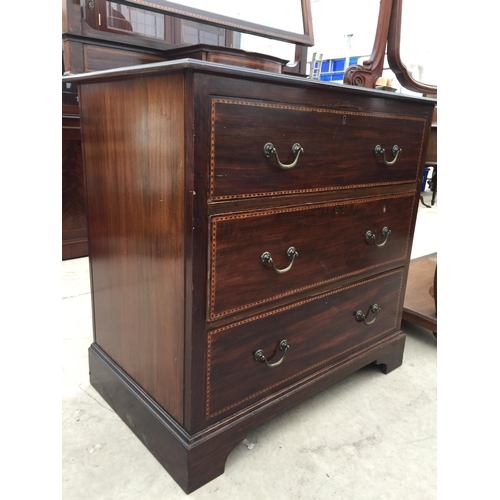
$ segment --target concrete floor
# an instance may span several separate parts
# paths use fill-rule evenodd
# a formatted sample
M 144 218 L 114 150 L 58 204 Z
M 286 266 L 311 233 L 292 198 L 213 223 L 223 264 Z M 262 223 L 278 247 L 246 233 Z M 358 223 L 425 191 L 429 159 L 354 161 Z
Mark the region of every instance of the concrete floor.
M 402 329 L 407 335 L 403 366 L 385 376 L 376 366 L 368 366 L 252 431 L 246 444 L 242 442 L 228 457 L 224 474 L 191 494 L 192 499 L 263 499 L 418 500 L 437 499 L 437 340 L 428 330 L 403 322 Z M 63 262 L 62 409 L 62 495 L 65 500 L 128 500 L 184 499 L 186 495 L 120 419 L 89 384 L 87 350 L 92 341 L 91 304 L 87 257 Z M 437 203 L 431 208 L 419 206 L 412 258 L 437 251 Z M 430 202 L 430 192 L 425 192 L 425 201 Z

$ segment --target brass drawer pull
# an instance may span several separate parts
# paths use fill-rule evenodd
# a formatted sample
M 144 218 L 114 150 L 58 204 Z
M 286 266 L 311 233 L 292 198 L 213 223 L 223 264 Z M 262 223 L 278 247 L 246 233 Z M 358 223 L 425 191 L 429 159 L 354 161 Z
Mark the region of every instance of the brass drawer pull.
M 287 350 L 290 349 L 290 345 L 288 344 L 287 340 L 282 340 L 279 345 L 279 350 L 284 351 L 282 356 L 280 360 L 274 363 L 270 364 L 267 360 L 264 354 L 262 349 L 257 350 L 254 355 L 254 360 L 256 361 L 265 362 L 269 368 L 273 368 L 279 366 L 283 361 L 285 357 Z
M 287 165 L 282 163 L 279 159 L 278 154 L 276 149 L 272 143 L 268 142 L 264 146 L 263 150 L 266 157 L 268 158 L 274 154 L 276 155 L 276 160 L 279 167 L 283 169 L 290 169 L 296 166 L 300 155 L 304 151 L 300 144 L 298 143 L 293 144 L 292 149 L 292 154 L 296 157 L 292 164 Z
M 267 265 L 271 263 L 275 272 L 279 274 L 283 274 L 289 271 L 292 267 L 295 259 L 298 255 L 297 250 L 292 245 L 287 251 L 287 255 L 291 262 L 287 268 L 279 270 L 275 265 L 270 252 L 264 252 L 261 256 L 261 261 L 263 265 Z
M 392 161 L 387 161 L 385 155 L 385 149 L 383 148 L 379 145 L 378 144 L 375 148 L 375 156 L 379 157 L 377 156 L 383 155 L 383 158 L 385 165 L 389 166 L 394 165 L 398 158 L 399 154 L 403 150 L 396 145 L 393 146 L 392 151 L 394 158 Z
M 376 237 L 374 233 L 370 230 L 367 231 L 365 235 L 365 240 L 368 242 L 373 241 L 374 245 L 377 247 L 383 247 L 386 243 L 390 234 L 391 234 L 391 230 L 387 228 L 389 227 L 384 227 L 382 230 L 382 235 L 384 238 L 383 242 L 379 244 L 375 241 Z
M 368 321 L 366 321 L 366 317 L 362 310 L 358 310 L 355 314 L 355 316 L 356 320 L 360 322 L 362 321 L 367 325 L 374 323 L 377 318 L 378 313 L 382 310 L 381 309 L 377 304 L 374 304 L 371 308 L 371 312 L 375 314 L 375 316 L 372 320 Z

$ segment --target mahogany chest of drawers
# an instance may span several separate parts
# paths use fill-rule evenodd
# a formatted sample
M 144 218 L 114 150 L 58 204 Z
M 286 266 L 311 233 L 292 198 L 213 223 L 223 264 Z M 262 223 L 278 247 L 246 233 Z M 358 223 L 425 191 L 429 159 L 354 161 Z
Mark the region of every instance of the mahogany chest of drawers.
M 408 266 L 434 101 L 191 60 L 183 60 L 70 77 L 79 84 L 88 222 L 95 341 L 90 348 L 90 382 L 186 492 L 191 492 L 223 472 L 227 455 L 258 424 L 367 364 L 378 363 L 386 373 L 401 365 L 405 339 L 400 326 Z

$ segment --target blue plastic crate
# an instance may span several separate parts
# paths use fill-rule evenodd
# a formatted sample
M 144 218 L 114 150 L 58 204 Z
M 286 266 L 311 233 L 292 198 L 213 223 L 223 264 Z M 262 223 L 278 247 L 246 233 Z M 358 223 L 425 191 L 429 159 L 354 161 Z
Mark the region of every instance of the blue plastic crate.
M 333 65 L 332 70 L 335 71 L 344 71 L 344 67 L 345 59 L 341 59 L 343 60 L 333 60 Z
M 427 166 L 424 170 L 422 182 L 421 189 L 421 191 L 425 191 L 426 184 L 428 175 L 430 169 Z
M 344 76 L 345 58 L 339 58 L 335 59 L 331 59 L 322 61 L 321 66 L 321 70 L 319 78 L 322 81 L 342 81 Z M 359 56 L 349 58 L 349 66 L 357 63 Z

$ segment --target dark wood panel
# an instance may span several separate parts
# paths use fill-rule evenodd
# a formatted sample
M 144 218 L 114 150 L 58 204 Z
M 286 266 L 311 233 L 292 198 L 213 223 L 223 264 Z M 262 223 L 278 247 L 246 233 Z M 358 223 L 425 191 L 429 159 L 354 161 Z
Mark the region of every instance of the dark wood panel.
M 209 332 L 208 347 L 207 401 L 206 405 L 207 419 L 220 418 L 229 411 L 234 411 L 260 398 L 265 397 L 313 371 L 346 358 L 356 349 L 361 350 L 376 339 L 394 332 L 398 326 L 397 320 L 402 298 L 402 269 L 367 281 L 353 285 L 275 311 Z M 281 365 L 271 369 L 263 362 L 254 360 L 254 353 L 261 348 L 271 364 L 283 358 L 284 351 L 279 350 L 279 344 L 285 338 L 290 346 Z M 359 309 L 365 314 L 367 322 L 374 320 L 370 325 L 356 319 L 356 313 Z M 374 315 L 369 309 L 376 303 L 380 308 L 380 312 Z
M 84 56 L 84 71 L 95 71 L 116 68 L 138 65 L 163 61 L 165 59 L 161 57 L 130 50 L 117 49 L 89 44 L 83 44 Z
M 173 60 L 185 58 L 190 58 L 224 64 L 277 73 L 282 73 L 284 67 L 288 61 L 268 55 L 244 51 L 230 47 L 223 47 L 211 45 L 199 44 L 201 45 L 189 46 L 168 50 L 165 54 L 166 60 Z
M 427 150 L 426 160 L 427 164 L 432 165 L 437 165 L 437 123 L 432 126 L 429 137 L 429 142 Z
M 87 185 L 87 197 L 90 237 L 91 271 L 96 342 L 114 360 L 149 394 L 180 423 L 183 419 L 183 400 L 184 338 L 179 333 L 184 329 L 184 129 L 184 100 L 182 74 L 166 79 L 137 79 L 105 85 L 97 84 L 83 87 L 81 91 L 81 110 Z
M 368 270 L 373 273 L 383 264 L 403 265 L 411 247 L 410 224 L 415 198 L 414 193 L 396 196 L 293 207 L 265 211 L 216 216 L 211 218 L 211 275 L 208 319 L 213 319 L 250 307 L 265 303 L 300 291 L 348 277 L 352 278 Z M 298 253 L 289 271 L 284 274 L 275 273 L 272 264 L 264 265 L 261 259 L 263 252 L 270 252 L 277 269 L 287 268 L 291 263 L 291 258 L 287 257 L 287 250 L 293 246 Z M 370 230 L 376 237 L 375 242 L 384 246 L 376 247 L 373 241 L 366 241 L 366 233 Z M 386 237 L 381 234 L 385 226 L 392 232 Z
M 62 259 L 69 259 L 88 255 L 86 210 L 84 198 L 83 171 L 81 148 L 81 138 L 79 118 L 77 115 L 71 116 L 63 116 L 62 137 Z

